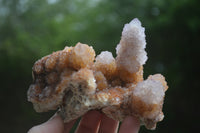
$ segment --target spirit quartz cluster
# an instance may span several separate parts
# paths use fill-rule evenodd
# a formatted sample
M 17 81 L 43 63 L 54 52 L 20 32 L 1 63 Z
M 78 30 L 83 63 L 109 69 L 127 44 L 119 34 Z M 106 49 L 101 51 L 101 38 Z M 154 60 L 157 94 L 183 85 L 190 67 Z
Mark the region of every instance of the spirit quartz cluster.
M 117 45 L 116 50 L 117 55 L 115 59 L 110 51 L 104 51 L 95 57 L 95 52 L 92 47 L 78 42 L 75 47 L 65 47 L 64 50 L 58 51 L 46 56 L 34 63 L 33 70 L 33 82 L 30 86 L 28 92 L 28 101 L 32 102 L 35 110 L 38 112 L 45 112 L 49 110 L 55 110 L 59 109 L 59 113 L 65 122 L 68 122 L 81 116 L 87 112 L 87 111 L 96 109 L 104 113 L 109 117 L 121 121 L 128 115 L 138 117 L 143 125 L 144 125 L 149 129 L 155 129 L 156 123 L 162 120 L 164 116 L 162 110 L 165 93 L 168 87 L 164 77 L 160 74 L 150 75 L 145 81 L 143 78 L 143 66 L 147 59 L 147 54 L 145 50 L 146 45 L 144 29 L 141 25 L 141 23 L 138 19 L 134 19 L 129 23 L 124 26 L 120 43 Z

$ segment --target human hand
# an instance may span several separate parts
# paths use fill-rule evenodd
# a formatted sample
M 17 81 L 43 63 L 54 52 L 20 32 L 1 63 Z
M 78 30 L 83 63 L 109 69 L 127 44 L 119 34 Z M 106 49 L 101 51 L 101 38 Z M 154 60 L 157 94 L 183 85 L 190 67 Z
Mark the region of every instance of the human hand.
M 116 133 L 118 132 L 119 122 L 110 118 L 103 114 L 97 111 L 89 111 L 83 116 L 76 130 L 76 133 Z M 29 133 L 69 133 L 74 124 L 76 120 L 74 120 L 68 123 L 63 123 L 63 121 L 59 115 L 55 114 L 51 119 L 44 123 L 43 124 L 32 127 L 28 132 Z M 140 125 L 140 124 L 139 120 L 133 117 L 130 116 L 126 118 L 125 119 L 122 123 L 119 130 L 119 133 L 138 133 Z

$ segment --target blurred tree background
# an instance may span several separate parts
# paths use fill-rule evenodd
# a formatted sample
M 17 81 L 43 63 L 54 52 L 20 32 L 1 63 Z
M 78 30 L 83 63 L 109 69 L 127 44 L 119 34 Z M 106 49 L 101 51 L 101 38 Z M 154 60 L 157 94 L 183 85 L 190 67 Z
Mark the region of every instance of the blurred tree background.
M 98 55 L 101 50 L 107 50 L 115 53 L 115 46 L 119 42 L 123 26 L 134 18 L 138 17 L 146 29 L 147 49 L 149 59 L 144 67 L 145 78 L 150 74 L 161 73 L 165 76 L 169 86 L 166 97 L 164 107 L 165 119 L 159 123 L 156 131 L 149 131 L 142 127 L 139 133 L 166 133 L 170 132 L 177 133 L 181 133 L 192 132 L 200 130 L 199 126 L 200 112 L 199 104 L 200 76 L 199 54 L 200 46 L 200 1 L 198 0 L 117 0 L 38 0 L 0 0 L 0 75 L 1 80 L 0 97 L 1 108 L 0 119 L 0 132 L 7 133 L 18 133 L 27 132 L 32 126 L 46 121 L 54 112 L 38 114 L 34 111 L 31 103 L 27 102 L 26 92 L 32 81 L 31 69 L 34 62 L 43 56 L 64 48 L 66 46 L 74 45 L 78 42 L 86 43 L 94 47 Z

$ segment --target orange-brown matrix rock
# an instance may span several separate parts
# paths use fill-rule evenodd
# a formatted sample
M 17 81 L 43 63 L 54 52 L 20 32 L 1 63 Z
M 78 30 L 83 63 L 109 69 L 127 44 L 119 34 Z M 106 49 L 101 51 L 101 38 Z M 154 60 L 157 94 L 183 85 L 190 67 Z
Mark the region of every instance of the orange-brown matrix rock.
M 65 121 L 63 122 L 68 122 L 81 116 L 90 110 L 97 109 L 101 111 L 111 118 L 121 121 L 128 115 L 132 115 L 139 118 L 142 124 L 143 124 L 149 129 L 155 129 L 156 123 L 162 120 L 164 116 L 162 110 L 165 93 L 168 87 L 164 77 L 160 74 L 151 75 L 145 80 L 143 80 L 143 66 L 147 59 L 147 54 L 145 50 L 146 44 L 144 29 L 138 19 L 133 19 L 132 21 L 124 26 L 120 42 L 116 48 L 117 58 L 113 57 L 112 53 L 105 51 L 96 56 L 92 47 L 78 42 L 75 47 L 65 47 L 64 50 L 58 51 L 44 57 L 36 62 L 33 67 L 33 82 L 30 86 L 28 92 L 28 101 L 32 102 L 35 110 L 38 112 L 45 112 L 49 110 L 55 110 L 60 109 L 59 113 Z

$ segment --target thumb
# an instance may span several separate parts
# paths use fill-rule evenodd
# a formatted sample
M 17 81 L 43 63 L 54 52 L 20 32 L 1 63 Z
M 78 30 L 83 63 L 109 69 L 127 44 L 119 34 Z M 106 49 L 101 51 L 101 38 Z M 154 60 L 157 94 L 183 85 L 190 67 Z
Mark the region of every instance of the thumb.
M 63 133 L 64 131 L 64 125 L 63 121 L 59 115 L 56 114 L 46 122 L 42 124 L 32 127 L 28 132 L 29 133 Z

